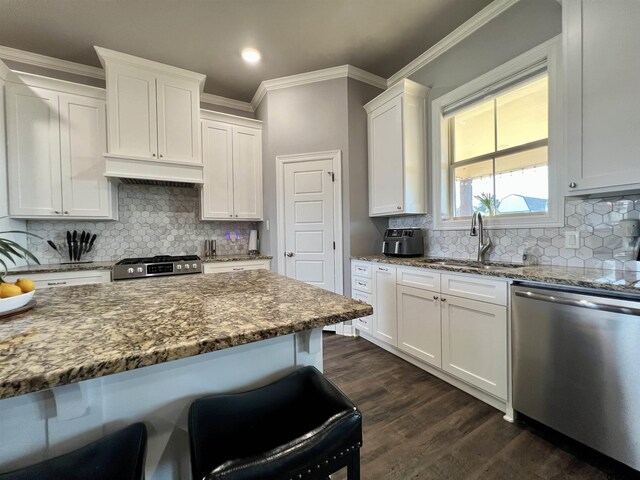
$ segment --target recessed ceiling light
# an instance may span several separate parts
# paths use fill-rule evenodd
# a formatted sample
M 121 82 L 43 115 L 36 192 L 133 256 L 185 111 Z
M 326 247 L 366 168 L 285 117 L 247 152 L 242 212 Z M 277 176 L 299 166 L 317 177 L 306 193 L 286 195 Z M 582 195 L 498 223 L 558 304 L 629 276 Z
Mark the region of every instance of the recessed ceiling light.
M 246 48 L 244 49 L 243 49 L 241 54 L 243 59 L 247 62 L 250 63 L 257 63 L 261 58 L 261 53 L 257 50 L 253 48 Z

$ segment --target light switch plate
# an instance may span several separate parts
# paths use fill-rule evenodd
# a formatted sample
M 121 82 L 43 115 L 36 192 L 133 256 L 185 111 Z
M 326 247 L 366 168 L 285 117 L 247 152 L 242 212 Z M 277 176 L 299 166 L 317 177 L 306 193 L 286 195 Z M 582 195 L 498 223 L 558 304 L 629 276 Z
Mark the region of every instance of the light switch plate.
M 564 237 L 565 235 L 565 248 L 572 249 L 578 249 L 580 246 L 579 235 L 579 231 L 572 231 L 568 232 L 565 232 Z

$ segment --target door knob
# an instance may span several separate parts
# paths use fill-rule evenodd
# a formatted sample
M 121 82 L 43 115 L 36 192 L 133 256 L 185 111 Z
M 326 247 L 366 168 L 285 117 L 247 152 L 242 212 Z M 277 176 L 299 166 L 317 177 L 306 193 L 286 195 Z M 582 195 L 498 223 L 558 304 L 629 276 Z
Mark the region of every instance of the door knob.
M 574 182 L 571 182 L 569 185 L 570 188 L 576 188 L 577 186 L 578 185 Z
M 294 255 L 294 253 L 292 252 L 287 252 L 284 254 L 288 257 L 293 257 Z

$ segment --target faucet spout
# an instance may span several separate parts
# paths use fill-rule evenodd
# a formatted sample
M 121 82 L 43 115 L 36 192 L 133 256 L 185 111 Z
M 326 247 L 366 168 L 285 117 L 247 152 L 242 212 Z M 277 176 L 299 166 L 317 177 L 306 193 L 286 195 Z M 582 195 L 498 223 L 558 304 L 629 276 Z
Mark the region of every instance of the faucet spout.
M 472 216 L 471 223 L 470 236 L 478 236 L 478 242 L 477 261 L 483 263 L 484 263 L 484 257 L 487 252 L 492 245 L 491 240 L 484 228 L 483 223 L 483 218 L 481 212 L 475 211 Z

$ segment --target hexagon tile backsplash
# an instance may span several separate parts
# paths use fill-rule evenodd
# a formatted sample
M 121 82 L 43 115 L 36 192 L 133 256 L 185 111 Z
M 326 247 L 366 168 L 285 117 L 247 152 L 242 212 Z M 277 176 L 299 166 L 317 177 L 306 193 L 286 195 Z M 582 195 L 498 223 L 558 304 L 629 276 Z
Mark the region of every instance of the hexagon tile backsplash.
M 45 241 L 51 239 L 57 244 L 65 243 L 66 230 L 77 230 L 79 235 L 83 230 L 98 234 L 93 251 L 82 260 L 105 261 L 115 261 L 127 257 L 192 254 L 203 255 L 203 244 L 205 239 L 216 239 L 218 255 L 248 253 L 249 230 L 257 228 L 255 222 L 217 222 L 200 220 L 199 191 L 195 189 L 173 187 L 130 185 L 120 184 L 119 189 L 119 221 L 27 221 L 27 230 L 45 239 L 28 238 L 28 246 L 42 264 L 59 263 L 62 259 Z
M 640 219 L 640 195 L 627 196 L 601 199 L 568 199 L 565 203 L 565 227 L 555 228 L 494 229 L 488 232 L 494 246 L 490 249 L 490 260 L 520 263 L 526 247 L 539 264 L 565 266 L 624 269 L 625 252 L 622 238 L 614 233 L 614 227 L 622 219 Z M 474 259 L 477 253 L 477 237 L 470 237 L 468 229 L 460 231 L 433 230 L 432 215 L 391 218 L 389 222 L 389 228 L 411 227 L 423 229 L 425 234 L 425 248 L 428 255 L 440 257 L 468 259 Z M 564 232 L 580 231 L 580 249 L 564 249 Z

